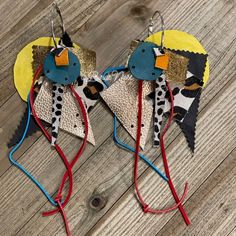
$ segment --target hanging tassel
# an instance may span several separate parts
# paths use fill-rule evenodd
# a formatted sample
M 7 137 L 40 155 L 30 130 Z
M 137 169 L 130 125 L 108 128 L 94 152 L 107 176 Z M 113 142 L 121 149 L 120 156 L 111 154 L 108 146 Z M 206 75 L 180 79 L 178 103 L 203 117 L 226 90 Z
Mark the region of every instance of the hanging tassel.
M 72 168 L 81 156 L 85 148 L 87 142 L 88 132 L 88 121 L 87 112 L 84 103 L 78 93 L 77 93 L 72 85 L 69 85 L 69 87 L 71 91 L 78 103 L 81 109 L 83 117 L 85 128 L 85 135 L 81 146 L 75 157 L 73 159 L 70 164 L 71 168 Z M 61 182 L 60 188 L 59 188 L 57 196 L 61 196 L 65 183 L 68 177 L 68 172 L 65 172 L 65 173 Z M 69 191 L 65 199 L 62 204 L 62 207 L 65 207 L 68 203 L 70 199 L 72 192 L 73 191 Z M 47 212 L 43 212 L 43 216 L 50 216 L 60 211 L 58 208 Z
M 58 196 L 58 198 L 57 196 L 55 200 L 58 204 L 58 207 L 60 210 L 65 226 L 67 234 L 67 236 L 71 236 L 70 228 L 69 227 L 69 223 L 65 212 L 63 207 L 61 203 L 62 199 L 62 196 Z
M 159 214 L 166 213 L 168 212 L 176 209 L 182 207 L 182 203 L 187 193 L 187 183 L 185 186 L 184 192 L 181 198 L 181 199 L 176 200 L 176 204 L 168 208 L 164 209 L 153 209 L 149 207 L 149 206 L 144 200 L 139 189 L 138 182 L 138 166 L 139 158 L 140 140 L 141 134 L 142 114 L 142 104 L 143 94 L 142 90 L 143 82 L 144 81 L 140 80 L 138 82 L 138 122 L 136 138 L 135 158 L 134 167 L 134 182 L 135 188 L 139 202 L 141 203 L 143 210 L 144 213 L 148 213 Z M 172 120 L 173 116 L 172 114 L 168 120 L 168 124 L 165 126 L 163 134 L 161 136 L 161 142 L 163 139 L 164 135 L 170 124 Z M 170 177 L 169 172 L 166 171 L 166 164 L 165 166 L 166 176 L 169 178 L 168 183 L 170 186 L 170 182 L 172 184 Z M 163 155 L 163 160 L 165 159 L 166 161 L 166 156 Z

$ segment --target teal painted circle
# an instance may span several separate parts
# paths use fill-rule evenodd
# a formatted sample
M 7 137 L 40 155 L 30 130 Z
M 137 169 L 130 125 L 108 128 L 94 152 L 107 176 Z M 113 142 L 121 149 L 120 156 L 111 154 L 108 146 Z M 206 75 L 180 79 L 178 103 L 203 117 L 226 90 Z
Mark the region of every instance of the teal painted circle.
M 71 84 L 71 83 L 75 82 L 80 75 L 80 70 L 81 66 L 79 61 L 76 55 L 74 54 L 69 50 L 68 49 L 69 65 L 67 66 L 56 66 L 53 52 L 50 52 L 47 56 L 44 63 L 44 73 L 47 78 L 52 81 L 58 83 L 65 85 Z
M 159 47 L 155 44 L 150 42 L 141 42 L 134 51 L 131 55 L 128 64 L 129 69 L 131 73 L 136 79 L 143 80 L 155 80 L 162 74 L 162 70 L 155 67 L 156 56 L 155 55 L 154 48 L 155 48 Z

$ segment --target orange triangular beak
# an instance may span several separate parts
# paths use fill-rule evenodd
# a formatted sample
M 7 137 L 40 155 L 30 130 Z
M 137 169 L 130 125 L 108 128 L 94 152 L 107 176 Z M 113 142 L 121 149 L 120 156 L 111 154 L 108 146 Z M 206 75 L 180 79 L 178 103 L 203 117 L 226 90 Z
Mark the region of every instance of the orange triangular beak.
M 66 48 L 64 49 L 63 49 L 61 53 L 59 55 L 55 55 L 55 60 L 56 66 L 68 66 L 69 64 L 69 60 L 68 49 Z
M 164 55 L 159 55 L 156 57 L 155 66 L 156 67 L 160 69 L 167 70 L 169 61 L 169 56 L 166 54 L 162 54 Z

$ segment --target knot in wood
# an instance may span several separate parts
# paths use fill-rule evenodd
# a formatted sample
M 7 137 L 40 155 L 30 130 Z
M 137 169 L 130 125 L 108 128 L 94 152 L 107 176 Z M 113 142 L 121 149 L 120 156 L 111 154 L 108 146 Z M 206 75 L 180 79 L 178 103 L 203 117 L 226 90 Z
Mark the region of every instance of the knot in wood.
M 144 16 L 146 15 L 148 10 L 146 6 L 144 5 L 136 5 L 138 6 L 134 6 L 133 9 L 132 7 L 130 11 L 131 15 L 136 16 Z
M 89 204 L 91 208 L 96 210 L 100 210 L 104 208 L 107 202 L 107 200 L 103 197 L 99 195 L 95 195 L 91 197 L 89 203 Z

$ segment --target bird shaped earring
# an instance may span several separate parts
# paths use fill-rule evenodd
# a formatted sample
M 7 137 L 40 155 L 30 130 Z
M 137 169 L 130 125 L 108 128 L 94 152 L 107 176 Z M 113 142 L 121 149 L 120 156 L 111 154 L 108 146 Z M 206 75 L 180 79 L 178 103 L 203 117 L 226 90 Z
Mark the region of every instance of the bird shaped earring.
M 193 36 L 187 33 L 176 30 L 165 30 L 163 17 L 159 11 L 156 11 L 150 20 L 148 31 L 148 37 L 143 41 L 139 40 L 135 40 L 131 43 L 127 62 L 124 67 L 124 76 L 112 83 L 110 87 L 100 94 L 115 115 L 115 122 L 117 117 L 121 123 L 136 141 L 135 150 L 129 146 L 129 150 L 135 151 L 134 174 L 134 183 L 137 196 L 145 213 L 154 213 L 158 214 L 170 211 L 178 207 L 187 225 L 191 223 L 183 207 L 182 203 L 187 192 L 187 183 L 186 183 L 183 196 L 180 199 L 177 194 L 170 175 L 164 141 L 164 137 L 173 120 L 178 122 L 186 135 L 187 140 L 191 139 L 194 141 L 195 125 L 200 92 L 209 77 L 209 66 L 206 52 L 198 40 Z M 153 146 L 157 149 L 160 145 L 168 185 L 177 204 L 164 210 L 157 210 L 150 208 L 143 198 L 139 188 L 137 179 L 138 173 L 138 162 L 140 157 L 144 159 L 140 153 L 140 146 L 144 148 L 146 138 L 148 133 L 149 127 L 153 127 Z M 154 23 L 157 15 L 161 20 L 161 32 L 153 33 Z M 169 117 L 163 128 L 164 116 Z M 117 136 L 114 134 L 116 143 L 120 146 L 121 142 L 117 142 Z M 192 150 L 194 143 L 189 141 L 189 145 Z M 153 116 L 153 126 L 149 126 Z M 147 159 L 146 163 L 154 168 Z M 127 149 L 127 145 L 123 144 L 121 145 Z M 121 97 L 127 98 L 121 100 Z

